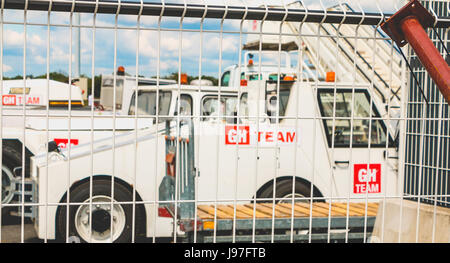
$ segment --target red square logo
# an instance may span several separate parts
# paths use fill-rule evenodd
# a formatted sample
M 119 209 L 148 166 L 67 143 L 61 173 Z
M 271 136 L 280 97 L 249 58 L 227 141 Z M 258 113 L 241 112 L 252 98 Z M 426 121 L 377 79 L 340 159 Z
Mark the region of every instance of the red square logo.
M 357 194 L 374 193 L 381 193 L 381 164 L 354 164 L 354 180 L 353 193 Z
M 248 126 L 238 126 L 240 127 L 234 126 L 225 126 L 225 144 L 228 145 L 234 145 L 237 143 L 240 145 L 249 145 L 250 143 L 250 127 Z
M 3 95 L 2 98 L 2 104 L 5 105 L 15 105 L 17 104 L 16 100 L 16 96 L 14 95 Z
M 68 139 L 60 138 L 55 138 L 54 140 L 56 143 L 61 149 L 68 148 L 68 144 L 69 140 Z M 71 147 L 78 145 L 79 141 L 78 139 L 72 139 L 70 140 L 71 144 Z

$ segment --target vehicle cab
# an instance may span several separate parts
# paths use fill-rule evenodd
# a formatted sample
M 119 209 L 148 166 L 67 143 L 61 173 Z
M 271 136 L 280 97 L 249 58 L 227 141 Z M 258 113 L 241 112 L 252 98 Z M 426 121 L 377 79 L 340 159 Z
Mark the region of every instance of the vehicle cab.
M 386 110 L 368 84 L 323 82 L 310 83 L 306 82 L 266 81 L 265 85 L 255 83 L 248 86 L 247 91 L 242 93 L 242 98 L 248 101 L 248 109 L 240 111 L 244 114 L 241 129 L 248 129 L 250 136 L 248 145 L 259 146 L 261 153 L 268 153 L 267 157 L 259 156 L 259 162 L 253 165 L 258 172 L 258 178 L 253 178 L 245 182 L 238 182 L 238 185 L 253 184 L 257 190 L 257 197 L 270 198 L 272 192 L 264 190 L 276 177 L 278 181 L 294 179 L 301 185 L 313 190 L 315 197 L 336 198 L 366 198 L 381 198 L 385 195 L 397 194 L 401 191 L 398 174 L 396 141 L 397 131 L 383 118 L 386 114 Z M 307 197 L 311 194 L 299 187 L 296 193 L 299 197 Z M 282 189 L 278 191 L 277 197 L 288 197 L 293 188 L 289 188 L 284 196 Z M 243 144 L 239 147 L 245 149 L 247 145 Z M 259 122 L 254 121 L 259 115 Z M 239 160 L 245 160 L 241 155 Z M 258 98 L 265 99 L 258 102 Z M 239 177 L 240 181 L 245 177 Z M 250 155 L 248 160 L 252 160 Z
M 241 65 L 233 65 L 226 68 L 221 77 L 221 86 L 227 87 L 230 86 L 238 87 L 243 84 L 250 81 L 265 80 L 276 80 L 279 74 L 282 80 L 285 78 L 291 80 L 297 79 L 297 74 L 298 70 L 291 65 L 291 53 L 284 51 L 280 52 L 270 51 L 248 51 L 244 53 L 244 63 Z
M 121 115 L 127 115 L 129 111 L 129 106 L 136 91 L 136 87 L 147 86 L 176 84 L 176 81 L 164 79 L 150 78 L 138 77 L 126 75 L 124 67 L 119 66 L 116 74 L 104 75 L 101 76 L 101 83 L 100 104 L 101 109 L 110 111 L 114 110 Z

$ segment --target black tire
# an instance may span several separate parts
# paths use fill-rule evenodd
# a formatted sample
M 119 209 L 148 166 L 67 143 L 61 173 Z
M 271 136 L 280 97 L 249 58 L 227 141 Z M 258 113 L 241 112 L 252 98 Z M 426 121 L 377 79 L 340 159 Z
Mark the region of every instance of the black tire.
M 16 149 L 15 148 L 5 144 L 3 144 L 2 151 L 2 165 L 4 165 L 6 169 L 8 169 L 10 173 L 10 176 L 14 176 L 13 172 L 14 168 L 22 166 L 21 150 L 20 152 Z M 3 171 L 3 166 L 2 169 L 2 186 L 11 179 L 7 176 L 5 171 Z M 2 216 L 7 215 L 9 214 L 12 209 L 11 207 L 2 207 Z M 4 189 L 2 189 L 1 197 L 3 200 L 4 196 Z
M 119 204 L 125 213 L 125 225 L 119 237 L 114 240 L 115 243 L 122 243 L 131 242 L 132 238 L 132 222 L 133 204 Z M 56 221 L 57 239 L 62 242 L 66 242 L 66 225 L 67 205 L 65 205 L 67 199 L 65 197 L 58 209 Z M 75 187 L 70 194 L 70 203 L 82 203 L 90 199 L 90 182 L 88 181 Z M 69 214 L 69 239 L 75 241 L 88 242 L 78 232 L 75 226 L 75 217 L 80 205 L 70 205 Z M 92 193 L 92 197 L 99 196 L 104 196 L 111 197 L 111 181 L 106 179 L 98 179 L 93 181 Z M 114 200 L 117 202 L 131 202 L 133 198 L 132 192 L 122 185 L 116 182 L 114 184 Z M 135 215 L 135 229 L 138 234 L 141 228 L 139 222 L 143 222 L 143 208 L 137 205 L 136 204 Z M 93 210 L 91 213 L 93 219 L 92 228 L 95 230 L 94 222 L 96 217 L 95 211 L 105 211 L 104 213 L 110 213 L 105 210 L 101 209 Z M 108 223 L 105 227 L 109 230 L 111 219 L 110 215 L 106 220 L 104 216 L 100 219 Z M 109 238 L 104 242 L 110 242 Z
M 292 179 L 278 179 L 276 182 L 276 189 L 275 198 L 286 198 L 292 195 L 293 191 L 292 184 Z M 296 197 L 307 198 L 311 198 L 311 190 L 310 185 L 296 180 L 295 185 L 294 192 Z M 273 199 L 273 189 L 274 191 L 273 183 L 260 192 L 257 198 L 268 198 Z M 314 198 L 321 197 L 321 194 L 314 188 L 313 196 Z M 297 201 L 295 202 L 309 202 L 309 200 L 305 199 Z M 284 202 L 292 202 L 290 201 L 276 200 L 275 203 Z M 315 202 L 320 200 L 314 199 Z M 266 200 L 265 202 L 272 202 Z

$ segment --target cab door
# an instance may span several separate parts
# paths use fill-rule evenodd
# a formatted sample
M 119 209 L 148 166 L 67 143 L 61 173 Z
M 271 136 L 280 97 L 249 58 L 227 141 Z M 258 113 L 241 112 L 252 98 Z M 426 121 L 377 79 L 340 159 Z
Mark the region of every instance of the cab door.
M 275 151 L 274 147 L 261 144 L 257 147 L 257 126 L 254 118 L 248 118 L 246 93 L 242 94 L 239 100 L 236 93 L 232 94 L 221 94 L 220 100 L 217 94 L 207 94 L 202 97 L 200 103 L 201 110 L 200 115 L 199 133 L 196 140 L 199 149 L 198 160 L 201 175 L 198 181 L 197 191 L 199 200 L 221 200 L 226 203 L 235 200 L 251 200 L 257 191 L 257 187 L 263 183 L 264 178 L 263 174 L 269 173 L 272 175 L 276 173 Z M 261 118 L 259 127 L 262 131 L 265 118 Z M 237 115 L 238 102 L 240 106 L 239 119 Z
M 328 152 L 332 167 L 332 176 L 329 180 L 332 191 L 329 197 L 355 198 L 351 201 L 362 201 L 366 198 L 382 197 L 386 194 L 395 194 L 397 182 L 397 174 L 386 157 L 387 153 L 393 150 L 393 141 L 391 136 L 387 137 L 387 127 L 367 89 L 355 89 L 349 88 L 339 89 L 319 88 L 318 93 L 318 101 L 324 130 L 328 146 Z M 374 198 L 368 201 L 375 201 Z
M 218 200 L 228 200 L 233 197 L 236 174 L 236 152 L 232 149 L 226 146 L 224 134 L 226 127 L 234 125 L 234 114 L 238 96 L 224 93 L 220 95 L 220 100 L 217 93 L 205 93 L 199 100 L 200 116 L 196 139 L 196 146 L 198 149 L 197 162 L 199 166 L 200 176 L 198 180 L 197 192 L 199 200 L 207 200 L 211 201 Z

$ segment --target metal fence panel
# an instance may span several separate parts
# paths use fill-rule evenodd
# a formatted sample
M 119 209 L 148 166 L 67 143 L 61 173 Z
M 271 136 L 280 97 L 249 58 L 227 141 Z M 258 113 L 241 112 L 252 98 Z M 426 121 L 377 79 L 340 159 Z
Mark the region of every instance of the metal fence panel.
M 411 75 L 410 81 L 411 82 L 408 101 L 407 155 L 405 169 L 405 194 L 413 196 L 415 201 L 419 199 L 423 202 L 439 206 L 449 207 L 449 196 L 448 163 L 447 152 L 449 132 L 448 127 L 448 107 L 435 85 L 412 51 L 409 56 L 414 69 L 414 73 L 419 79 L 419 84 L 425 91 L 425 95 L 428 100 L 427 104 L 423 97 L 418 93 L 420 88 Z M 448 27 L 434 31 L 430 29 L 429 33 L 431 38 L 442 55 L 448 62 L 448 54 L 445 50 L 443 44 L 449 49 L 449 32 Z M 424 1 L 424 5 L 435 12 L 436 15 L 443 16 L 449 16 L 449 3 L 446 1 Z M 443 43 L 439 42 L 439 38 L 443 39 Z
M 395 45 L 380 26 L 405 3 L 401 1 L 300 1 L 275 3 L 235 1 L 160 2 L 128 1 L 69 1 L 3 0 L 1 6 L 0 77 L 1 155 L 2 163 L 0 237 L 1 242 L 190 242 L 410 242 L 401 227 L 416 222 L 415 241 L 420 242 L 425 203 L 433 205 L 432 242 L 440 242 L 441 218 L 448 218 L 448 107 L 413 53 Z M 448 2 L 436 0 L 423 2 L 436 16 L 436 33 L 430 30 L 430 36 L 444 56 L 448 58 L 437 36 L 448 46 L 450 20 Z M 416 74 L 428 99 L 426 104 L 411 74 Z M 400 51 L 406 52 L 414 71 L 409 72 Z M 409 217 L 410 207 L 418 213 Z

